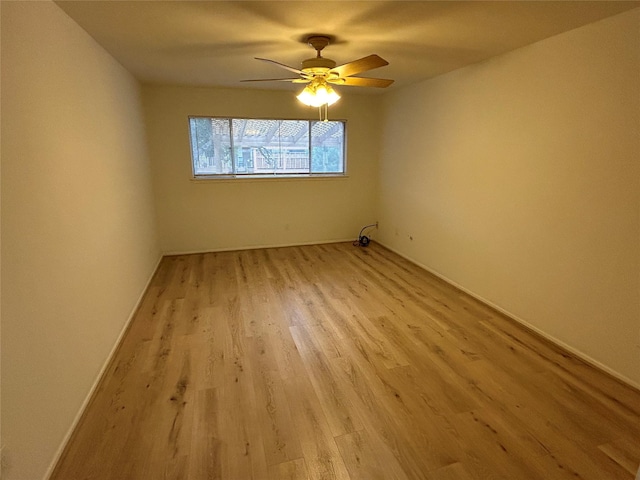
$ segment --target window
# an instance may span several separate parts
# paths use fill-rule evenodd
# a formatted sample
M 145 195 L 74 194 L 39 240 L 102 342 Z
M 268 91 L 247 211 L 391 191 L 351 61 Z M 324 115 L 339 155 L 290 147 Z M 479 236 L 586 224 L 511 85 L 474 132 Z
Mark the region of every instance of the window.
M 196 178 L 259 176 L 334 175 L 345 175 L 345 121 L 325 121 L 191 117 L 189 119 L 193 173 Z

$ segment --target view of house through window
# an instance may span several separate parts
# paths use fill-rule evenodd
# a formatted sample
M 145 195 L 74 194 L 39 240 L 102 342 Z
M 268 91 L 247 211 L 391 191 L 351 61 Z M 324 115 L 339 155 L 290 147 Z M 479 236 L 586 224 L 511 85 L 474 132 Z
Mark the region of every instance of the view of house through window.
M 280 120 L 270 119 L 250 119 L 199 117 L 189 117 L 193 169 L 194 177 L 236 176 L 249 175 L 272 175 L 345 174 L 345 169 L 345 122 L 339 121 Z

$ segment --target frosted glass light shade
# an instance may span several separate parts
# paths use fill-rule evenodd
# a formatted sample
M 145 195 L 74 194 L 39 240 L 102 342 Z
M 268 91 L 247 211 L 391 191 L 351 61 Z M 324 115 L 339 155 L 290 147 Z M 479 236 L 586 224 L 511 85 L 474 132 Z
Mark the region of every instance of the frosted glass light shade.
M 325 105 L 331 105 L 341 98 L 336 91 L 329 85 L 325 82 L 320 82 L 318 83 L 312 83 L 306 86 L 303 90 L 297 97 L 298 100 L 304 104 L 309 106 L 318 107 Z

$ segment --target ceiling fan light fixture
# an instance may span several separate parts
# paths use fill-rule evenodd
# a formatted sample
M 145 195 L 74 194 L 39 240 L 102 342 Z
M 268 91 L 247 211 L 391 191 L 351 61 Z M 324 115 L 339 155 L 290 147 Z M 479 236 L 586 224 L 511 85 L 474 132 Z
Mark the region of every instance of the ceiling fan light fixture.
M 324 105 L 331 105 L 340 99 L 340 95 L 328 84 L 323 81 L 318 82 L 313 82 L 305 87 L 301 93 L 296 97 L 300 102 L 306 105 L 314 107 L 320 107 Z

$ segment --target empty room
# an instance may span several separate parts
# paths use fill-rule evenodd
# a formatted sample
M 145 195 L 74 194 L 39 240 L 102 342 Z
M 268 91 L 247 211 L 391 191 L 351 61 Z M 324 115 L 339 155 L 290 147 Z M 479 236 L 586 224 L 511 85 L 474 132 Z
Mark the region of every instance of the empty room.
M 0 231 L 0 443 L 2 480 L 97 480 L 224 479 L 635 480 L 640 470 L 640 1 L 104 1 L 0 1 L 1 106 Z

